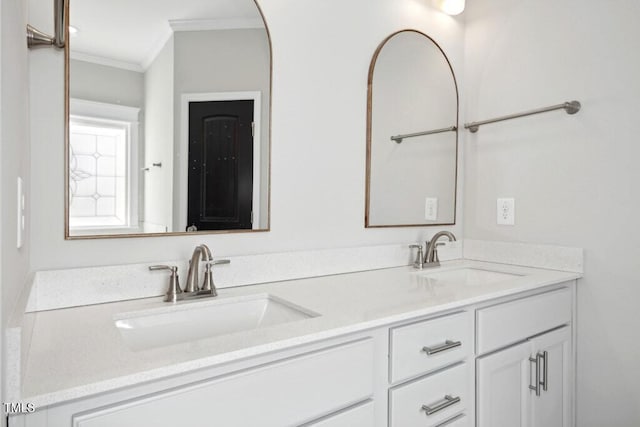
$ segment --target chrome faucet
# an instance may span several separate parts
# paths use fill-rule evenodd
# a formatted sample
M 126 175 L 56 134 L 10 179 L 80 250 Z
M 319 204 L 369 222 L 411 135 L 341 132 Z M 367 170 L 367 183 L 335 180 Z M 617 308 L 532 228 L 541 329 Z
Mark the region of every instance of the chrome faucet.
M 178 268 L 174 266 L 155 265 L 148 268 L 151 270 L 170 270 L 171 272 L 169 288 L 166 294 L 164 302 L 176 302 L 181 300 L 217 296 L 217 291 L 213 280 L 212 271 L 212 266 L 220 264 L 229 264 L 231 260 L 213 260 L 210 249 L 203 243 L 195 248 L 191 258 L 187 278 L 187 283 L 184 292 L 180 287 L 177 274 Z M 200 264 L 201 262 L 205 265 L 204 279 L 201 287 L 198 283 Z
M 432 267 L 439 266 L 440 264 L 438 256 L 437 247 L 445 244 L 437 241 L 442 237 L 447 237 L 450 242 L 456 241 L 456 238 L 454 234 L 448 231 L 440 231 L 433 236 L 431 240 L 426 242 L 426 251 L 423 263 L 424 267 Z
M 199 289 L 198 279 L 200 266 L 200 260 L 202 259 L 205 263 L 212 260 L 211 252 L 209 248 L 205 244 L 201 244 L 194 249 L 189 266 L 186 285 L 185 292 L 190 293 L 198 291 Z

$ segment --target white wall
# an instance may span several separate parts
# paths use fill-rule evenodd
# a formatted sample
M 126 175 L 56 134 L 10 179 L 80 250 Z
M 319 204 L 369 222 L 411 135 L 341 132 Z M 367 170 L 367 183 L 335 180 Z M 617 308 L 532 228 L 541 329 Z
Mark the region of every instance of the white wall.
M 70 96 L 74 98 L 141 108 L 144 106 L 144 73 L 112 67 L 79 60 L 71 59 L 70 64 L 70 79 L 72 83 L 70 89 Z
M 637 333 L 640 293 L 637 276 L 639 229 L 634 210 L 640 208 L 635 185 L 640 179 L 640 146 L 636 139 L 637 101 L 640 97 L 640 28 L 637 24 L 640 6 L 635 0 L 603 1 L 501 0 L 476 0 L 467 4 L 466 65 L 463 70 L 462 18 L 450 18 L 433 11 L 422 0 L 371 0 L 296 2 L 281 0 L 261 0 L 273 40 L 272 179 L 271 233 L 77 241 L 63 240 L 63 53 L 45 49 L 30 53 L 31 165 L 23 163 L 28 157 L 25 77 L 26 55 L 23 43 L 24 29 L 19 0 L 2 1 L 2 194 L 2 262 L 3 322 L 16 296 L 25 272 L 26 254 L 13 249 L 15 175 L 31 171 L 30 266 L 35 269 L 128 263 L 187 257 L 196 243 L 206 242 L 221 255 L 243 254 L 412 241 L 433 233 L 434 229 L 363 229 L 365 148 L 366 76 L 371 55 L 382 39 L 395 30 L 413 27 L 434 37 L 449 55 L 467 99 L 466 118 L 480 119 L 573 99 L 583 101 L 583 111 L 572 117 L 559 112 L 483 127 L 477 135 L 466 135 L 465 237 L 580 246 L 586 248 L 586 275 L 579 285 L 578 426 L 631 426 L 640 424 L 640 374 Z M 499 195 L 516 197 L 516 227 L 495 226 L 495 200 Z M 31 0 L 29 22 L 46 30 L 51 27 L 51 1 Z M 452 229 L 460 235 L 460 224 Z
M 0 248 L 0 299 L 1 329 L 0 348 L 1 378 L 6 378 L 4 343 L 7 322 L 25 281 L 29 266 L 29 235 L 26 236 L 26 245 L 20 250 L 16 249 L 17 206 L 16 183 L 18 175 L 24 178 L 27 196 L 30 192 L 29 157 L 29 106 L 27 94 L 28 90 L 28 60 L 25 36 L 26 14 L 26 4 L 19 0 L 3 0 L 0 6 L 0 43 L 1 47 L 0 96 L 0 202 L 2 208 L 0 212 L 0 236 L 2 236 Z M 3 381 L 0 387 L 0 402 L 4 402 L 5 385 Z M 27 212 L 32 208 L 27 200 Z M 0 424 L 4 425 L 4 416 L 1 416 Z
M 174 40 L 172 36 L 167 42 L 145 73 L 144 84 L 144 103 L 145 107 L 144 122 L 144 166 L 151 168 L 142 175 L 144 190 L 144 217 L 143 224 L 145 232 L 184 231 L 185 230 L 172 230 L 173 173 L 174 163 L 173 155 L 174 145 Z M 162 163 L 162 167 L 152 167 L 152 163 Z
M 188 257 L 196 244 L 206 242 L 219 255 L 261 253 L 305 249 L 357 246 L 422 240 L 440 228 L 364 229 L 366 85 L 369 62 L 378 44 L 391 33 L 404 28 L 416 28 L 434 37 L 449 55 L 455 70 L 461 70 L 463 57 L 463 31 L 460 21 L 437 12 L 423 0 L 371 0 L 295 2 L 284 0 L 264 0 L 260 2 L 272 36 L 273 50 L 271 224 L 271 232 L 150 238 L 65 241 L 63 227 L 63 102 L 63 55 L 58 52 L 39 52 L 37 66 L 31 68 L 31 92 L 39 107 L 33 111 L 32 149 L 33 211 L 31 269 L 40 269 L 141 262 Z M 49 0 L 31 0 L 31 10 L 50 10 Z M 458 225 L 450 229 L 459 235 L 462 227 Z
M 175 43 L 175 136 L 176 145 L 175 158 L 179 163 L 174 183 L 175 201 L 181 201 L 174 206 L 174 222 L 176 231 L 183 231 L 187 225 L 188 155 L 188 141 L 183 140 L 182 117 L 182 95 L 188 93 L 202 93 L 256 91 L 261 92 L 261 119 L 260 124 L 261 160 L 261 177 L 260 212 L 266 213 L 268 208 L 269 129 L 270 81 L 270 47 L 266 31 L 262 29 L 237 29 L 233 30 L 195 31 L 178 32 L 174 33 Z M 267 228 L 266 215 L 262 215 L 259 228 Z
M 578 285 L 578 363 L 577 426 L 640 426 L 640 375 L 638 334 L 640 290 L 638 275 L 640 229 L 637 225 L 640 206 L 637 184 L 640 180 L 638 130 L 638 101 L 640 97 L 640 3 L 635 0 L 608 2 L 596 0 L 478 0 L 467 3 L 466 68 L 467 119 L 477 120 L 576 99 L 583 103 L 583 109 L 575 117 L 558 112 L 482 127 L 477 134 L 467 136 L 465 171 L 465 237 L 585 247 L 585 277 Z M 496 226 L 496 197 L 513 196 L 516 200 L 516 226 Z

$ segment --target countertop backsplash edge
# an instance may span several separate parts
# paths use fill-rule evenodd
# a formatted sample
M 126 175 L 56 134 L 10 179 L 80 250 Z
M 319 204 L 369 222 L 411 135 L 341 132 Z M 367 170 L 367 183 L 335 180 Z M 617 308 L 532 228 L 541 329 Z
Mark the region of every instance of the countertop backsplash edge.
M 287 252 L 225 257 L 221 256 L 215 259 L 229 258 L 230 264 L 215 266 L 214 279 L 218 288 L 225 288 L 332 275 L 410 265 L 415 255 L 406 244 L 385 245 Z M 167 291 L 167 274 L 163 271 L 150 272 L 147 267 L 152 264 L 177 265 L 182 286 L 186 283 L 187 259 L 134 264 L 41 271 L 34 273 L 33 284 L 26 306 L 26 312 L 32 312 L 160 296 Z M 465 259 L 579 273 L 583 273 L 583 249 L 534 244 L 465 239 L 455 244 L 441 247 L 439 251 L 441 261 Z

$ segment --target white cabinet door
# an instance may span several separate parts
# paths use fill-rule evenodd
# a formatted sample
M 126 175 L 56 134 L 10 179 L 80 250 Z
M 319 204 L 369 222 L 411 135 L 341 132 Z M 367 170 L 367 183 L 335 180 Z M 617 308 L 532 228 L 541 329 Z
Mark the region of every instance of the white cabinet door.
M 541 388 L 539 396 L 532 395 L 532 427 L 568 427 L 572 425 L 572 392 L 571 385 L 573 381 L 571 343 L 571 332 L 569 327 L 564 327 L 531 340 L 534 351 L 540 361 Z
M 529 386 L 530 368 L 529 357 L 531 353 L 531 342 L 527 341 L 490 355 L 477 359 L 477 413 L 478 427 L 530 427 L 528 421 L 530 414 Z
M 571 331 L 569 327 L 563 327 L 493 354 L 477 359 L 477 407 L 478 427 L 570 427 L 572 423 L 572 388 L 573 380 L 571 342 Z M 538 391 L 534 390 L 538 384 Z

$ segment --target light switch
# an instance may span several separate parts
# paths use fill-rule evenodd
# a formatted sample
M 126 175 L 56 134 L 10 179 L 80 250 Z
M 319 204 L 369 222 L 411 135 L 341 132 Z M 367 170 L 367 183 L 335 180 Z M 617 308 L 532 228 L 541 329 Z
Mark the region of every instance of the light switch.
M 425 200 L 425 220 L 437 220 L 438 202 L 438 198 L 428 197 Z
M 515 198 L 497 198 L 497 225 L 515 225 Z

